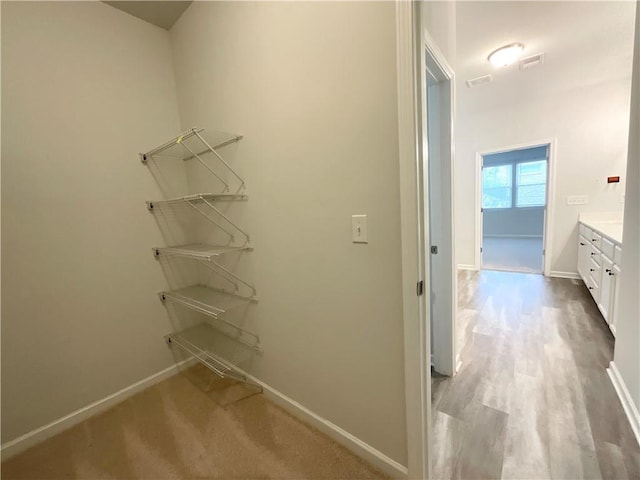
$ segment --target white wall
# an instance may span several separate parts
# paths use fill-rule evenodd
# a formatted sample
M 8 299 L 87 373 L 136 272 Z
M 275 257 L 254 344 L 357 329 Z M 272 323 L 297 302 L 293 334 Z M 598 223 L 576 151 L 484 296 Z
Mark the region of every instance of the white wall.
M 249 202 L 229 207 L 234 218 L 250 232 L 255 250 L 239 259 L 236 271 L 256 285 L 260 302 L 250 307 L 244 325 L 260 334 L 264 353 L 247 366 L 253 375 L 406 466 L 406 443 L 401 282 L 395 33 L 394 3 L 227 2 L 195 2 L 170 31 L 183 129 L 194 125 L 241 133 L 246 137 L 230 150 L 233 164 L 247 180 Z M 351 243 L 351 214 L 369 215 L 369 245 Z
M 455 70 L 456 50 L 456 6 L 457 2 L 453 0 L 424 0 L 422 6 L 423 22 L 429 34 L 435 42 L 451 68 Z
M 457 175 L 456 180 L 456 249 L 458 264 L 471 265 L 478 263 L 474 240 L 476 205 L 475 156 L 477 152 L 556 139 L 556 151 L 550 160 L 555 163 L 555 202 L 551 205 L 553 218 L 551 270 L 557 272 L 577 272 L 577 221 L 579 213 L 586 211 L 621 211 L 625 180 L 626 151 L 629 111 L 634 2 L 460 2 L 457 6 L 457 54 L 458 100 L 456 142 Z M 516 64 L 501 71 L 493 69 L 486 60 L 488 53 L 497 47 L 514 41 L 521 41 L 526 45 L 525 56 L 546 51 L 546 64 L 520 72 Z M 494 82 L 469 89 L 464 81 L 488 73 L 494 74 Z M 580 206 L 567 206 L 567 195 L 588 195 L 590 203 Z M 607 186 L 606 176 L 621 175 L 623 182 Z
M 164 278 L 149 249 L 163 241 L 152 215 L 147 212 L 143 202 L 161 195 L 155 181 L 136 154 L 176 134 L 179 125 L 168 33 L 99 2 L 2 2 L 2 439 L 4 443 L 115 392 L 166 367 L 174 362 L 161 337 L 171 328 L 155 293 L 164 287 Z
M 495 236 L 536 237 L 542 237 L 544 229 L 544 207 L 528 207 L 526 208 L 485 209 L 483 215 L 483 237 Z
M 623 258 L 621 275 L 619 279 L 621 286 L 619 305 L 616 309 L 615 318 L 617 332 L 614 356 L 614 361 L 624 381 L 637 410 L 640 410 L 640 302 L 638 294 L 640 290 L 640 130 L 640 11 L 636 11 L 635 25 L 635 44 L 631 110 L 628 145 L 627 192 L 624 213 Z

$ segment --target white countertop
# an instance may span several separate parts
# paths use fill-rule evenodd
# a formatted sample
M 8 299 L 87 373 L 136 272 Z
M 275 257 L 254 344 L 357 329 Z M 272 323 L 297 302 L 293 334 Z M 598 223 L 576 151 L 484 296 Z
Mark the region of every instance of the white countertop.
M 584 213 L 580 215 L 579 222 L 590 228 L 600 234 L 608 238 L 615 243 L 622 245 L 623 230 L 622 213 L 620 212 L 595 212 L 591 213 Z

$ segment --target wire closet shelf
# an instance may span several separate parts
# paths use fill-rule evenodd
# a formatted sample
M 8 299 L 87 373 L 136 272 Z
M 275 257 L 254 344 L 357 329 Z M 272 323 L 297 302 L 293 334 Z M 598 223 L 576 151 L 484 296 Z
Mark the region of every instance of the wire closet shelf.
M 256 386 L 262 390 L 261 386 L 251 380 L 232 363 L 225 360 L 211 352 L 209 349 L 199 346 L 193 341 L 189 340 L 184 333 L 173 333 L 165 336 L 165 340 L 169 346 L 176 346 L 186 353 L 194 358 L 214 373 L 221 378 L 229 378 L 238 381 Z
M 151 159 L 158 159 L 164 157 L 171 157 L 186 160 L 196 159 L 202 166 L 219 180 L 225 187 L 224 191 L 229 192 L 231 187 L 228 181 L 225 179 L 202 158 L 212 154 L 240 183 L 238 191 L 245 189 L 245 181 L 231 166 L 221 155 L 217 150 L 231 144 L 239 141 L 243 138 L 242 135 L 222 133 L 218 133 L 212 145 L 202 136 L 205 129 L 194 127 L 177 136 L 171 140 L 145 153 L 139 153 L 142 162 L 146 164 Z
M 204 193 L 198 193 L 166 200 L 154 201 L 146 201 L 149 211 L 154 212 L 167 205 L 185 204 L 189 206 L 201 216 L 227 234 L 233 243 L 236 238 L 236 233 L 240 233 L 245 240 L 246 245 L 250 239 L 249 234 L 240 227 L 218 208 L 213 203 L 223 201 L 244 201 L 248 200 L 248 196 L 243 194 L 226 194 Z

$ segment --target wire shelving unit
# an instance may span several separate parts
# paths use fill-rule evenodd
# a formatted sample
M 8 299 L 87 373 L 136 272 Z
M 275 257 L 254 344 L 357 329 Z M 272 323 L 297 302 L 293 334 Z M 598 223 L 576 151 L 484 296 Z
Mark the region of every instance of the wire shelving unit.
M 222 157 L 219 150 L 242 139 L 241 135 L 220 133 L 204 135 L 204 129 L 194 127 L 139 156 L 143 164 L 174 158 L 184 161 L 196 161 L 225 186 L 221 193 L 195 193 L 180 197 L 146 202 L 148 210 L 153 213 L 184 204 L 229 237 L 229 245 L 212 245 L 201 243 L 152 248 L 155 258 L 174 258 L 192 260 L 208 269 L 233 286 L 233 293 L 206 285 L 195 285 L 175 290 L 160 291 L 158 295 L 163 304 L 178 305 L 203 315 L 209 319 L 199 326 L 166 335 L 165 340 L 171 347 L 175 346 L 203 364 L 221 378 L 229 378 L 259 386 L 248 378 L 234 363 L 226 359 L 232 352 L 218 352 L 213 337 L 221 335 L 243 346 L 247 352 L 262 353 L 258 335 L 245 329 L 233 322 L 227 314 L 232 310 L 242 308 L 257 300 L 255 287 L 241 278 L 219 261 L 219 257 L 233 253 L 253 250 L 249 245 L 249 234 L 215 204 L 219 202 L 247 201 L 249 197 L 245 193 L 245 179 Z M 235 242 L 239 234 L 244 242 Z

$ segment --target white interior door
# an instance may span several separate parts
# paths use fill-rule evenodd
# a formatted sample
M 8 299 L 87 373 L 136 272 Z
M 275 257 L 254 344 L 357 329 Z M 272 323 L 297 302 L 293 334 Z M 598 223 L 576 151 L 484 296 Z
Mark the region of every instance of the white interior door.
M 437 56 L 427 45 L 426 56 L 426 97 L 428 188 L 428 210 L 429 234 L 425 250 L 430 259 L 429 273 L 432 365 L 438 373 L 450 376 L 455 374 L 457 364 L 455 346 L 456 288 L 456 272 L 454 258 L 453 205 L 452 118 L 452 82 L 446 66 L 439 63 Z

